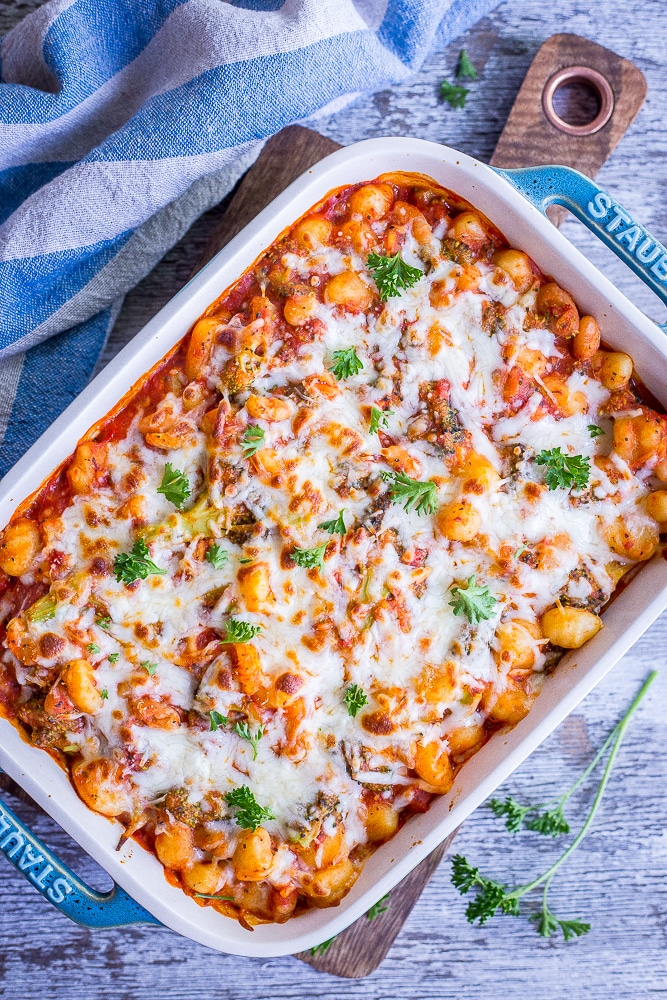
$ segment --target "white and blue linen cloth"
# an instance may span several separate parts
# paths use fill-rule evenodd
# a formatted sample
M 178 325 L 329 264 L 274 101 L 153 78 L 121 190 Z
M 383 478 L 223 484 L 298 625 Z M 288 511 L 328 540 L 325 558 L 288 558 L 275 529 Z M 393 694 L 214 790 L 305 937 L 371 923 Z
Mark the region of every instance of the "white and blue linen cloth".
M 406 79 L 420 66 L 429 50 L 456 37 L 498 0 L 50 0 L 23 21 L 0 41 L 0 475 L 4 473 L 86 384 L 126 292 L 147 273 L 199 215 L 221 199 L 257 156 L 263 140 L 290 123 L 333 109 L 352 96 Z

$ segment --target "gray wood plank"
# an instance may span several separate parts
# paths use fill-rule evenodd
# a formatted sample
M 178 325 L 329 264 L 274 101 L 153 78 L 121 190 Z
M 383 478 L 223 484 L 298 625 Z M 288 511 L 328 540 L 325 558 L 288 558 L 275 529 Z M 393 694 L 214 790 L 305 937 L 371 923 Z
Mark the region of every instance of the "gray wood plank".
M 217 954 L 158 927 L 89 933 L 55 912 L 8 866 L 0 862 L 0 995 L 7 1000 L 46 1000 L 67 994 L 69 1000 L 153 1000 L 160 992 L 172 1000 L 214 996 L 220 1000 L 300 1000 L 304 997 L 359 1000 L 477 1000 L 490 994 L 508 1000 L 545 1000 L 667 997 L 667 752 L 665 748 L 666 679 L 664 672 L 627 736 L 605 803 L 587 840 L 559 874 L 552 894 L 556 912 L 590 919 L 594 927 L 588 937 L 566 944 L 541 940 L 525 918 L 501 917 L 478 929 L 466 924 L 463 902 L 450 884 L 449 863 L 443 860 L 380 969 L 366 980 L 341 981 L 290 959 L 248 960 Z M 432 55 L 411 82 L 359 99 L 344 111 L 316 124 L 328 137 L 345 144 L 370 136 L 406 134 L 443 141 L 488 160 L 528 65 L 540 44 L 553 32 L 572 31 L 591 37 L 637 63 L 647 77 L 649 92 L 645 107 L 597 179 L 664 241 L 667 237 L 667 134 L 664 127 L 667 86 L 664 51 L 667 39 L 663 0 L 586 3 L 568 0 L 548 6 L 540 0 L 509 0 L 453 45 Z M 625 707 L 650 668 L 663 665 L 667 643 L 667 616 L 663 616 L 607 679 L 506 784 L 505 791 L 527 799 L 542 799 L 567 786 Z M 218 208 L 206 214 L 127 299 L 105 357 L 111 357 L 189 277 L 222 213 Z M 482 808 L 459 830 L 456 847 L 485 872 L 507 881 L 537 872 L 556 851 L 553 844 L 529 833 L 513 840 L 488 810 Z M 568 219 L 562 231 L 643 308 L 660 318 L 653 296 L 578 224 Z M 464 44 L 481 72 L 463 112 L 439 104 L 436 87 L 443 76 L 451 76 L 458 51 Z M 48 819 L 19 804 L 17 808 L 75 868 L 101 887 L 108 878 Z M 38 4 L 35 0 L 0 0 L 0 34 Z M 572 810 L 578 816 L 588 797 L 584 793 Z

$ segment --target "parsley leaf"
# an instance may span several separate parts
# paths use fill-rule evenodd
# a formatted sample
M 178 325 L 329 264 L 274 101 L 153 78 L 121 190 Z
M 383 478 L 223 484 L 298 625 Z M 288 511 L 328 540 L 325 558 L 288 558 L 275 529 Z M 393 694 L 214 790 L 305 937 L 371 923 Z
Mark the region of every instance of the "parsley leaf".
M 224 567 L 228 560 L 228 553 L 216 543 L 210 546 L 207 551 L 205 557 L 208 562 L 212 565 L 214 569 L 219 570 Z
M 238 826 L 243 829 L 256 830 L 264 820 L 276 819 L 269 809 L 261 806 L 257 802 L 253 793 L 247 785 L 243 785 L 225 794 L 224 798 L 235 814 L 234 818 Z
M 355 717 L 362 707 L 368 704 L 368 699 L 361 687 L 355 684 L 350 684 L 345 691 L 345 703 L 350 716 Z
M 103 616 L 96 619 L 95 622 L 100 628 L 104 629 L 108 629 L 112 621 L 111 616 Z
M 537 811 L 552 803 L 523 806 L 511 796 L 504 800 L 493 799 L 489 800 L 489 806 L 497 817 L 506 816 L 505 828 L 510 832 L 515 833 L 523 827 L 534 832 L 554 837 L 570 832 L 570 826 L 563 813 L 563 808 L 574 790 L 574 787 L 560 799 L 556 803 L 555 807 L 539 814 L 530 820 L 526 820 L 527 814 Z
M 466 98 L 470 91 L 466 87 L 455 85 L 443 79 L 440 85 L 440 97 L 447 102 L 455 109 L 464 109 L 466 102 Z
M 113 664 L 115 664 L 119 659 L 120 654 L 116 652 L 111 654 L 106 658 Z
M 310 949 L 310 954 L 316 957 L 325 954 L 330 947 L 336 939 L 336 936 L 333 937 L 315 946 Z
M 460 52 L 456 72 L 456 78 L 461 79 L 466 78 L 474 80 L 477 79 L 477 72 L 468 55 L 464 48 Z
M 474 573 L 467 581 L 467 587 L 463 588 L 456 586 L 451 587 L 450 591 L 455 599 L 448 604 L 454 609 L 454 614 L 458 616 L 465 615 L 470 623 L 474 625 L 493 616 L 496 607 L 497 601 L 489 592 L 487 584 L 482 586 L 476 584 L 476 576 Z
M 487 803 L 497 817 L 506 816 L 505 828 L 510 832 L 518 832 L 521 828 L 525 815 L 531 810 L 531 806 L 523 806 L 512 797 L 509 797 L 503 801 L 493 798 Z
M 388 257 L 373 252 L 367 256 L 367 264 L 372 274 L 382 301 L 387 301 L 387 298 L 401 296 L 401 290 L 412 288 L 423 276 L 423 272 L 418 268 L 408 265 L 402 258 L 400 252 Z
M 114 571 L 118 582 L 129 584 L 139 579 L 145 579 L 150 575 L 166 575 L 167 571 L 158 567 L 149 557 L 149 549 L 144 540 L 140 539 L 134 543 L 131 553 L 123 553 L 116 556 L 114 562 Z
M 369 921 L 372 921 L 383 913 L 388 911 L 389 907 L 389 901 L 390 897 L 388 892 L 386 895 L 379 900 L 367 911 L 366 916 Z
M 327 547 L 328 543 L 326 542 L 311 549 L 306 549 L 294 548 L 290 554 L 293 561 L 299 566 L 307 569 L 316 568 L 321 571 L 324 567 L 324 553 Z
M 369 433 L 373 434 L 378 432 L 380 428 L 387 428 L 389 424 L 388 416 L 393 414 L 394 411 L 390 409 L 384 410 L 372 406 L 369 429 Z
M 108 689 L 104 688 L 106 689 L 102 689 L 101 694 L 100 692 L 102 700 L 107 700 L 109 695 L 108 694 Z
M 161 485 L 157 488 L 157 492 L 165 496 L 166 499 L 172 503 L 180 510 L 191 495 L 191 491 L 188 480 L 185 474 L 179 470 L 174 468 L 168 461 L 165 466 Z
M 196 892 L 193 894 L 198 898 L 211 899 L 215 899 L 219 900 L 236 902 L 235 896 L 229 896 L 217 894 L 208 894 Z
M 395 471 L 389 472 L 383 471 L 381 475 L 384 481 L 390 483 L 389 495 L 393 503 L 403 502 L 404 510 L 408 513 L 414 508 L 418 514 L 434 514 L 437 508 L 437 486 L 432 480 L 422 481 L 414 480 L 403 473 Z
M 258 744 L 264 734 L 264 728 L 260 725 L 253 737 L 247 722 L 236 722 L 233 727 L 233 732 L 241 738 L 247 741 L 251 744 L 253 751 L 253 760 L 257 760 L 257 754 Z
M 589 424 L 587 429 L 588 429 L 591 438 L 594 439 L 605 434 L 604 429 L 599 426 L 595 424 Z
M 354 347 L 334 351 L 332 356 L 334 363 L 328 370 L 332 372 L 337 380 L 341 380 L 357 374 L 362 370 L 364 366 L 362 361 L 358 357 Z
M 588 484 L 590 472 L 590 459 L 583 456 L 563 454 L 560 447 L 541 451 L 535 458 L 535 464 L 547 466 L 546 483 L 550 491 L 559 488 L 569 489 L 573 487 L 582 488 Z
M 224 642 L 229 643 L 243 643 L 251 640 L 261 632 L 261 625 L 253 625 L 248 622 L 239 620 L 232 618 L 226 625 L 226 637 Z
M 209 712 L 210 720 L 210 731 L 216 732 L 219 728 L 227 726 L 229 722 L 229 718 L 214 710 Z
M 319 523 L 317 527 L 324 530 L 331 534 L 337 533 L 343 536 L 345 535 L 347 531 L 344 520 L 343 515 L 345 508 L 343 508 L 335 519 Z
M 265 433 L 264 429 L 256 425 L 248 425 L 244 433 L 242 440 L 242 448 L 244 458 L 249 458 L 255 455 L 258 450 L 263 446 L 265 438 Z
M 100 646 L 93 642 L 86 644 L 86 650 L 93 654 L 97 654 L 101 652 Z
M 142 661 L 140 665 L 145 669 L 150 676 L 156 675 L 157 667 L 157 663 L 151 663 L 147 659 L 146 661 Z

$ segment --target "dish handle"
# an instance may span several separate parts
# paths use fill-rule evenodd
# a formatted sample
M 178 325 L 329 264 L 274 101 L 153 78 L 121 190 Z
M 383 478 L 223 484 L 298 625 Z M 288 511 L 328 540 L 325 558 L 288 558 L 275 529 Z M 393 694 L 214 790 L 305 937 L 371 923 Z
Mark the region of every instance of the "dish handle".
M 0 799 L 0 851 L 27 880 L 56 908 L 76 922 L 84 926 L 94 928 L 107 928 L 133 924 L 158 924 L 161 923 L 116 884 L 108 894 L 93 890 L 75 874 L 38 838 L 19 819 L 4 802 Z
M 544 214 L 549 205 L 558 204 L 567 208 L 640 277 L 653 292 L 667 305 L 667 249 L 640 224 L 609 194 L 588 177 L 569 167 L 550 165 L 515 169 L 492 168 Z M 658 325 L 667 334 L 667 322 Z

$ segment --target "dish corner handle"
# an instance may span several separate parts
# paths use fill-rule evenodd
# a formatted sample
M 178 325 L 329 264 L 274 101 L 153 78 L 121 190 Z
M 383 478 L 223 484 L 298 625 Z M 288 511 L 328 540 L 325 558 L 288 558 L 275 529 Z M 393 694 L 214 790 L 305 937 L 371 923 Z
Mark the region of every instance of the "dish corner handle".
M 76 875 L 22 822 L 4 802 L 0 799 L 0 851 L 11 863 L 52 905 L 76 922 L 84 926 L 94 928 L 109 928 L 132 924 L 159 924 L 158 920 L 142 907 L 117 884 L 109 893 L 98 892 L 92 889 Z
M 557 165 L 541 166 L 506 170 L 498 168 L 492 168 L 544 214 L 549 205 L 558 204 L 567 208 L 640 277 L 651 290 L 667 305 L 667 249 L 639 223 L 607 192 L 586 176 L 571 168 Z M 667 334 L 667 322 L 657 325 Z

